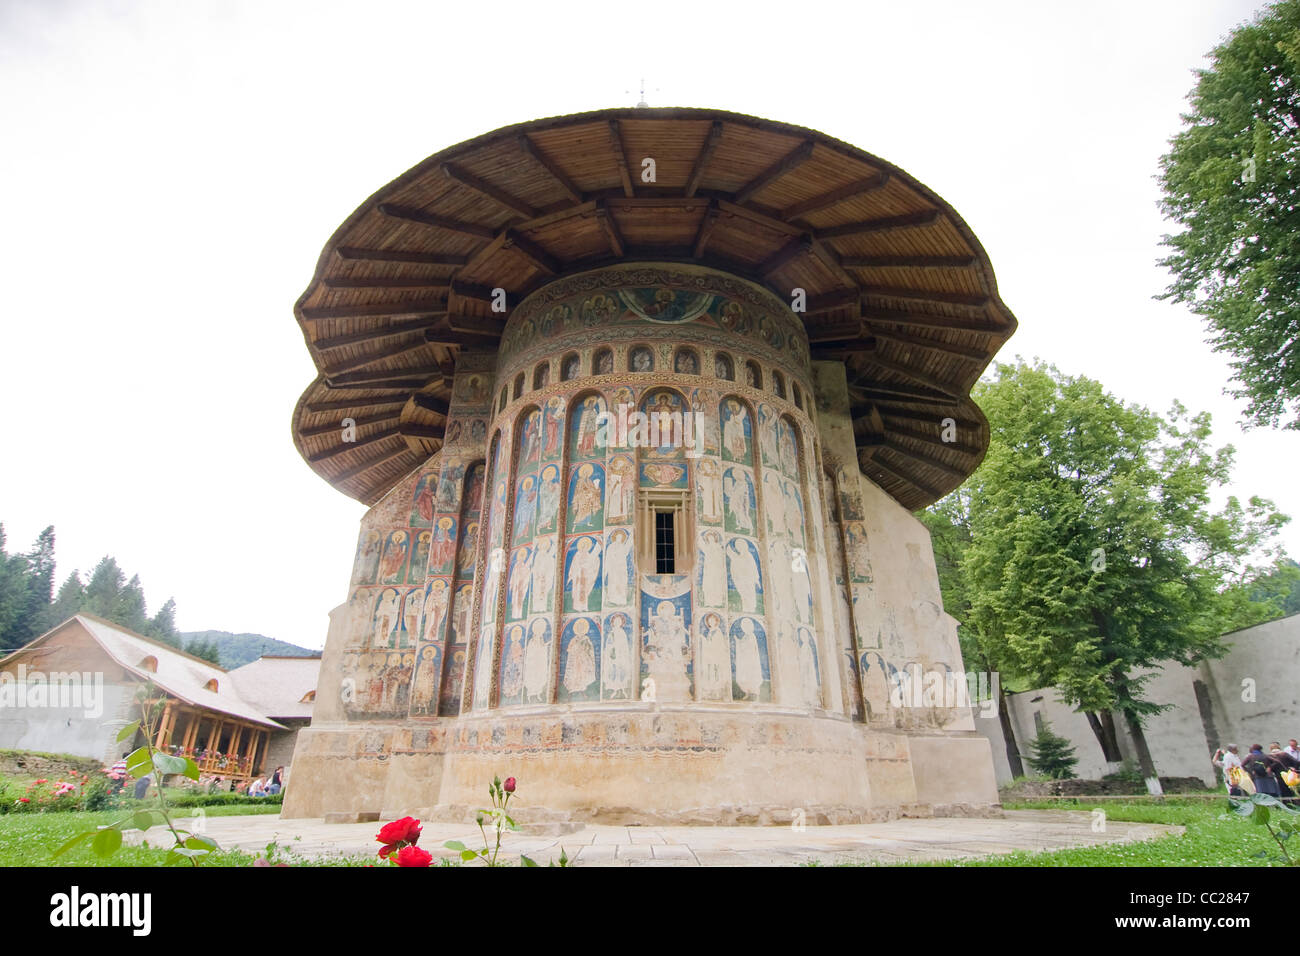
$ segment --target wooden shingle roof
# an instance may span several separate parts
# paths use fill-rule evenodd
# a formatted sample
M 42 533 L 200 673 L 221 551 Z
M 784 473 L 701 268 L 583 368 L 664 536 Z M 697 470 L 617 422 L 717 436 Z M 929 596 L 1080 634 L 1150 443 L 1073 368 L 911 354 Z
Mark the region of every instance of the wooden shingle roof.
M 294 311 L 319 372 L 293 411 L 294 443 L 314 470 L 348 495 L 370 505 L 440 446 L 456 355 L 462 349 L 496 349 L 506 317 L 489 309 L 492 288 L 505 288 L 511 309 L 529 292 L 559 276 L 621 261 L 693 262 L 758 282 L 789 303 L 794 287 L 806 290 L 808 308 L 802 314 L 814 358 L 846 362 L 861 468 L 906 508 L 921 508 L 955 488 L 975 469 L 988 446 L 987 423 L 968 392 L 1017 323 L 999 297 L 990 260 L 969 227 L 945 201 L 906 173 L 873 155 L 812 130 L 723 111 L 680 108 L 626 108 L 538 120 L 505 128 L 440 151 L 366 199 L 331 237 Z M 344 444 L 339 422 L 353 417 L 357 441 Z M 942 421 L 954 420 L 960 440 L 943 442 Z M 641 182 L 645 157 L 655 159 L 655 182 Z

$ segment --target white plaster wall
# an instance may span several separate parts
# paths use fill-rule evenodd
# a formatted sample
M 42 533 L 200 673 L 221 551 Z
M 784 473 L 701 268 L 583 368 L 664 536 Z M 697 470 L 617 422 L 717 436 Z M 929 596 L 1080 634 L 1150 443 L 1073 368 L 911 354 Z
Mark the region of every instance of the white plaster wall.
M 102 687 L 100 702 L 102 714 L 91 720 L 83 707 L 0 707 L 0 749 L 29 750 L 52 753 L 63 753 L 100 759 L 115 758 L 121 754 L 114 753 L 116 733 L 124 724 L 117 718 L 132 704 L 134 688 L 107 684 Z M 16 682 L 17 693 L 23 694 L 24 684 Z

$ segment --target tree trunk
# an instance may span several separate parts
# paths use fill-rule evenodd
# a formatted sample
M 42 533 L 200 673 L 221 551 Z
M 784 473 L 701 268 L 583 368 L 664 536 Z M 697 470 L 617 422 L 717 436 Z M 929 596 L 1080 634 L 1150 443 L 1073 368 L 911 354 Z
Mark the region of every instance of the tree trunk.
M 1117 690 L 1117 696 L 1135 747 L 1142 775 L 1146 779 L 1148 790 L 1153 794 L 1161 794 L 1162 790 L 1140 720 L 1127 706 L 1132 700 L 1125 686 L 1121 685 Z
M 1119 747 L 1113 712 L 1108 709 L 1100 713 L 1101 722 L 1105 731 L 1108 749 L 1104 749 L 1105 759 L 1109 762 L 1117 764 L 1123 761 L 1123 757 Z
M 999 680 L 998 684 L 999 706 L 999 717 L 1009 768 L 1013 778 L 1023 777 L 1025 773 L 1014 731 L 1011 721 L 1005 695 Z
M 1109 711 L 1101 711 L 1100 714 L 1090 711 L 1084 713 L 1103 753 L 1103 759 L 1108 763 L 1119 763 L 1121 759 L 1112 716 Z

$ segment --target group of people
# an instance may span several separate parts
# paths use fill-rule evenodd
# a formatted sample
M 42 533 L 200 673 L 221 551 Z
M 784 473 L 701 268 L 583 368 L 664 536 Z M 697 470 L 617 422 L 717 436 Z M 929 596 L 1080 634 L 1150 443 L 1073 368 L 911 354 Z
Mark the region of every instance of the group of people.
M 1293 801 L 1300 797 L 1300 747 L 1296 739 L 1291 739 L 1285 749 L 1276 741 L 1271 743 L 1267 752 L 1261 744 L 1252 745 L 1249 752 L 1244 758 L 1239 755 L 1237 745 L 1229 744 L 1215 752 L 1211 762 L 1221 770 L 1230 796 L 1246 796 L 1253 793 L 1267 794 L 1288 801 Z
M 268 779 L 256 778 L 245 786 L 235 779 L 227 781 L 218 775 L 202 775 L 198 781 L 200 789 L 210 793 L 216 793 L 228 791 L 232 793 L 245 793 L 249 796 L 260 797 L 276 795 L 282 791 L 284 784 L 284 767 L 279 765 Z
M 248 786 L 247 795 L 253 797 L 273 796 L 281 793 L 284 767 L 279 765 L 269 779 L 256 778 Z

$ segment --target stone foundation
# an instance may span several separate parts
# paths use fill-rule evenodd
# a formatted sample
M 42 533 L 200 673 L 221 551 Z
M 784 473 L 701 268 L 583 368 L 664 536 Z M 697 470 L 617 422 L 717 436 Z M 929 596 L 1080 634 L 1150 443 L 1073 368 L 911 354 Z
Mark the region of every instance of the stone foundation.
M 996 814 L 998 799 L 986 740 L 972 735 L 923 735 L 872 730 L 839 717 L 779 711 L 732 713 L 695 704 L 688 709 L 622 708 L 553 713 L 470 716 L 413 727 L 409 724 L 319 726 L 301 731 L 283 816 L 335 819 L 377 812 L 382 820 L 411 815 L 433 820 L 466 821 L 488 802 L 487 785 L 495 775 L 520 779 L 520 816 L 532 824 L 570 822 L 611 824 L 788 825 L 800 810 L 807 825 L 879 822 L 905 816 Z

